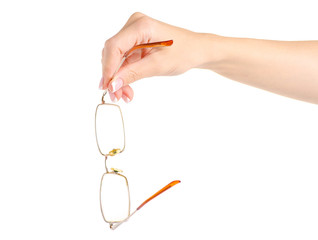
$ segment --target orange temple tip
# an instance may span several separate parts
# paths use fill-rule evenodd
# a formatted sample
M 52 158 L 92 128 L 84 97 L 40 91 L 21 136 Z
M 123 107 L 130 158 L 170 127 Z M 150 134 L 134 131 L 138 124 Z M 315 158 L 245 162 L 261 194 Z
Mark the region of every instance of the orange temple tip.
M 180 180 L 175 180 L 168 184 L 153 195 L 142 203 L 137 209 L 138 211 L 141 208 L 147 203 L 151 200 L 155 198 L 156 197 L 170 188 L 181 182 Z
M 173 44 L 173 40 L 167 40 L 169 41 L 165 41 L 161 42 L 162 45 L 167 46 L 171 46 Z
M 172 187 L 173 186 L 181 182 L 180 180 L 176 180 L 170 183 L 171 185 L 172 183 Z
M 169 40 L 165 41 L 155 42 L 140 44 L 133 47 L 124 54 L 124 57 L 126 57 L 132 52 L 137 49 L 147 48 L 162 47 L 167 46 L 171 46 L 173 44 L 173 40 Z

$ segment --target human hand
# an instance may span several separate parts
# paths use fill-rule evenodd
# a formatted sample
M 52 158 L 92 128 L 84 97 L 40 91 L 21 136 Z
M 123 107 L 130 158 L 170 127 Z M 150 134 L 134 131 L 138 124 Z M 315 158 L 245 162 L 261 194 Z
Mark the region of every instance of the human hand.
M 103 76 L 100 83 L 100 89 L 108 89 L 112 101 L 118 101 L 121 97 L 126 102 L 130 102 L 133 98 L 134 94 L 130 84 L 140 79 L 155 76 L 164 76 L 180 74 L 192 68 L 202 64 L 204 56 L 200 42 L 199 34 L 191 31 L 166 24 L 151 18 L 141 13 L 134 13 L 129 19 L 122 29 L 114 36 L 106 41 L 102 53 L 102 58 Z M 122 60 L 125 53 L 134 46 L 144 43 L 171 40 L 175 41 L 171 47 L 147 48 L 134 51 L 125 61 L 117 73 L 115 73 Z
M 286 96 L 318 104 L 317 90 L 318 86 L 317 56 L 318 41 L 279 41 L 256 39 L 224 37 L 212 34 L 198 33 L 166 24 L 140 13 L 135 13 L 129 19 L 122 29 L 114 36 L 106 41 L 102 54 L 103 75 L 100 84 L 100 89 L 109 89 L 111 100 L 117 101 L 122 97 L 125 102 L 131 102 L 134 94 L 130 84 L 140 79 L 155 76 L 163 76 L 180 74 L 192 68 L 203 68 L 211 70 L 225 77 L 250 85 Z M 169 47 L 147 48 L 134 51 L 125 61 L 120 69 L 116 72 L 126 52 L 136 45 L 152 42 L 159 42 L 173 39 L 173 45 Z

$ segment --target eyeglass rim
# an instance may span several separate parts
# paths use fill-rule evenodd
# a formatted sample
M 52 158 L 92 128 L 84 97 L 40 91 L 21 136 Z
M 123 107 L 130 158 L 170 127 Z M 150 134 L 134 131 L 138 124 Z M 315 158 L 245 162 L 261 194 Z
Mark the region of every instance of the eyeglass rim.
M 114 106 L 118 108 L 119 110 L 122 122 L 123 131 L 123 135 L 124 139 L 123 146 L 119 153 L 121 153 L 125 150 L 126 144 L 125 128 L 123 116 L 120 106 L 116 104 L 108 103 L 101 103 L 97 105 L 95 113 L 95 137 L 98 149 L 101 155 L 107 157 L 111 155 L 108 153 L 103 153 L 101 149 L 98 141 L 97 132 L 97 123 L 96 125 L 97 120 L 97 116 L 98 108 L 103 105 Z M 112 150 L 111 148 L 110 151 Z
M 103 218 L 106 223 L 110 224 L 110 226 L 115 223 L 120 223 L 124 221 L 130 216 L 131 216 L 130 212 L 131 204 L 130 197 L 130 193 L 128 181 L 127 177 L 122 174 L 114 172 L 105 172 L 102 176 L 100 184 L 100 193 L 99 197 L 100 203 L 100 207 Z M 123 177 L 125 179 L 128 195 L 128 201 L 129 203 L 128 208 L 128 212 L 127 217 L 123 218 L 125 219 L 115 221 L 111 221 L 107 220 L 104 214 L 103 208 L 102 205 L 102 191 L 103 181 L 104 177 L 108 174 L 112 174 L 120 176 L 118 177 Z

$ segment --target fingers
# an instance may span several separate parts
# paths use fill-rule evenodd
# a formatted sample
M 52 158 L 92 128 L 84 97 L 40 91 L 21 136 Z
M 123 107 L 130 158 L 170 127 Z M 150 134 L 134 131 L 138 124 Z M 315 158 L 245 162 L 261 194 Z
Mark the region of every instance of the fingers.
M 133 99 L 134 95 L 133 89 L 128 85 L 122 88 L 122 99 L 127 103 L 128 103 Z
M 119 101 L 122 96 L 122 89 L 121 89 L 116 92 L 115 93 L 109 92 L 110 97 L 111 101 L 115 103 L 115 102 Z
M 114 72 L 115 74 L 116 69 L 120 62 L 122 57 L 122 53 L 120 49 L 119 49 L 114 45 L 113 40 L 107 40 L 105 43 L 103 54 L 102 63 L 103 67 L 102 72 L 103 78 L 102 76 L 103 81 L 102 85 L 102 89 L 107 89 L 108 85 L 108 82 L 112 79 Z
M 120 31 L 114 36 L 106 41 L 104 47 L 102 60 L 103 70 L 103 89 L 107 89 L 108 85 L 119 65 L 123 57 L 124 53 L 130 49 L 137 44 L 147 42 L 151 39 L 151 24 L 149 24 L 150 18 L 138 13 L 131 17 L 121 31 Z
M 194 58 L 188 53 L 197 52 L 187 48 L 197 45 L 193 43 L 196 35 L 187 30 L 175 27 L 161 22 L 146 16 L 140 13 L 135 13 L 129 19 L 122 29 L 114 36 L 106 41 L 102 53 L 102 79 L 100 85 L 100 89 L 108 89 L 113 102 L 122 98 L 126 102 L 130 102 L 133 98 L 133 90 L 128 85 L 140 79 L 155 76 L 179 75 L 189 69 Z M 167 40 L 173 40 L 177 43 L 172 46 L 172 41 Z
M 110 98 L 112 102 L 116 102 L 118 101 L 122 98 L 126 103 L 128 103 L 133 99 L 134 95 L 133 89 L 128 85 L 127 85 L 115 92 L 114 93 L 110 92 L 109 91 Z
M 168 66 L 163 61 L 159 60 L 163 58 L 156 54 L 152 54 L 137 61 L 133 63 L 125 65 L 126 66 L 122 67 L 110 82 L 108 88 L 111 92 L 115 92 L 124 86 L 126 86 L 134 82 L 143 78 L 151 77 L 157 75 L 161 75 L 165 70 Z

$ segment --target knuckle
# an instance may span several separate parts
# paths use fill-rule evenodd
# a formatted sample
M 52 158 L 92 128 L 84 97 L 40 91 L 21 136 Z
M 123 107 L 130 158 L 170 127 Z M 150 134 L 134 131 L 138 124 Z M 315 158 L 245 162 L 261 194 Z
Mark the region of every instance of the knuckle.
M 107 49 L 105 50 L 112 48 L 114 46 L 114 42 L 113 38 L 108 39 L 106 40 L 104 45 L 104 49 Z
M 146 16 L 140 12 L 136 12 L 134 13 L 130 16 L 129 20 L 133 21 L 141 17 Z
M 122 54 L 120 48 L 118 48 L 118 45 L 115 38 L 113 37 L 105 41 L 104 48 L 102 54 L 103 52 L 103 57 L 105 53 L 106 55 L 110 56 L 116 56 L 118 54 Z

